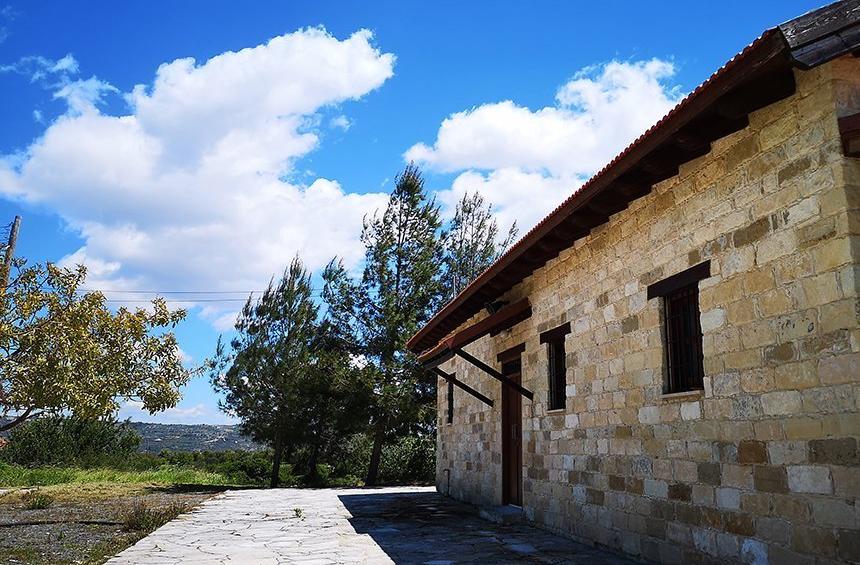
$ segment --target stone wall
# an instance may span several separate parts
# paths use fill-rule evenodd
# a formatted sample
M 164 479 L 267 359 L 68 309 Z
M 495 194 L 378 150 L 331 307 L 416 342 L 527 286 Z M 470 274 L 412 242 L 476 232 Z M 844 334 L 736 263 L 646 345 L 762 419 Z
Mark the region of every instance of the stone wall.
M 500 336 L 483 338 L 466 349 L 498 367 L 495 354 L 524 342 L 523 384 L 535 393 L 534 403 L 524 400 L 524 510 L 537 525 L 656 561 L 731 561 L 793 563 L 834 560 L 860 561 L 860 450 L 860 300 L 860 162 L 842 157 L 835 117 L 860 110 L 860 60 L 848 56 L 807 72 L 798 71 L 796 95 L 752 114 L 747 128 L 715 143 L 710 153 L 681 167 L 680 171 L 512 289 L 507 298 L 530 297 L 534 315 Z M 445 385 L 439 382 L 438 490 L 477 504 L 501 503 L 500 384 L 456 358 L 443 367 L 497 402 L 492 409 L 455 388 L 454 424 L 447 426 Z M 709 258 L 712 276 L 699 283 L 705 371 L 705 392 L 668 396 L 662 394 L 664 374 L 659 299 L 647 300 L 647 285 Z M 567 322 L 572 326 L 567 338 L 567 409 L 547 413 L 547 355 L 538 333 Z

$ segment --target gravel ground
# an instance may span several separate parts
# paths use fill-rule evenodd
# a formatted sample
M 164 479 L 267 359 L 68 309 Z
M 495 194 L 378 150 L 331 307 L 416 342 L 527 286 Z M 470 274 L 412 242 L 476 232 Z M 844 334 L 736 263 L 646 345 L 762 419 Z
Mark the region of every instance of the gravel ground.
M 102 563 L 108 558 L 140 539 L 147 532 L 128 532 L 123 530 L 123 517 L 136 502 L 140 501 L 150 508 L 162 507 L 179 502 L 192 507 L 217 494 L 217 490 L 201 491 L 128 485 L 127 494 L 115 485 L 106 486 L 100 491 L 98 487 L 66 487 L 55 492 L 55 501 L 48 508 L 31 510 L 26 508 L 20 498 L 21 491 L 13 491 L 0 495 L 0 563 L 48 565 Z M 51 489 L 43 489 L 51 494 Z

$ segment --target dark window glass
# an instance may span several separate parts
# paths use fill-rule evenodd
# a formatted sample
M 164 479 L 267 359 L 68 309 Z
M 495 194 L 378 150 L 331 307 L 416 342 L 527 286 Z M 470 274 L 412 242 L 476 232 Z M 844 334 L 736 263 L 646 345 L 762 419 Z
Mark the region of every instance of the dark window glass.
M 552 410 L 565 408 L 566 398 L 566 361 L 565 356 L 564 337 L 548 342 L 549 376 L 549 409 Z
M 453 382 L 449 381 L 447 383 L 447 424 L 453 424 L 454 405 L 453 407 L 454 399 L 454 387 Z
M 699 315 L 698 282 L 667 293 L 663 298 L 665 326 L 667 373 L 667 380 L 664 393 L 672 393 L 703 389 L 703 373 L 702 334 Z

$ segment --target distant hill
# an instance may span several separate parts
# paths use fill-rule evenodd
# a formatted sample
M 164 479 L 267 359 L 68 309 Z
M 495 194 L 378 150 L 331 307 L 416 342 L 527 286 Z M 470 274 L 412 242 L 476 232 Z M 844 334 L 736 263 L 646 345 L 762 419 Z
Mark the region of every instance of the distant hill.
M 139 450 L 145 452 L 156 453 L 165 449 L 173 451 L 215 451 L 238 450 L 256 450 L 262 447 L 240 434 L 237 426 L 233 425 L 177 424 L 168 424 L 131 422 L 131 426 L 139 433 L 142 439 Z

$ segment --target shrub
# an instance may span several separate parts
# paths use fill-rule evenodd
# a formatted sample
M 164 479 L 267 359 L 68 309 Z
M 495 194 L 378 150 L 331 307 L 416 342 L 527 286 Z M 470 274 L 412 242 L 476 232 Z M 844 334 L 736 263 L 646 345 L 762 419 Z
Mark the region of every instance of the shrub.
M 29 510 L 46 509 L 53 503 L 54 499 L 52 496 L 37 489 L 27 492 L 22 495 L 22 499 L 25 508 Z
M 432 482 L 435 474 L 435 438 L 431 436 L 405 436 L 385 445 L 382 452 L 378 479 L 381 484 L 411 484 Z M 366 475 L 373 441 L 365 434 L 358 434 L 349 438 L 340 448 L 341 452 L 331 475 L 326 481 L 331 485 L 358 485 Z
M 432 482 L 435 475 L 435 438 L 427 436 L 408 436 L 397 439 L 396 443 L 386 445 L 382 452 L 379 475 L 380 482 L 387 484 L 411 484 Z
M 133 505 L 123 516 L 123 529 L 127 531 L 135 531 L 149 533 L 153 531 L 182 514 L 190 510 L 190 506 L 185 503 L 179 502 L 174 502 L 167 506 L 154 508 L 147 507 L 142 501 L 137 501 Z
M 5 460 L 11 463 L 25 466 L 66 465 L 71 464 L 84 465 L 101 464 L 108 460 L 121 460 L 135 452 L 140 442 L 140 437 L 131 427 L 128 422 L 119 422 L 114 419 L 95 420 L 72 417 L 49 416 L 35 419 L 14 428 L 9 437 L 9 443 L 0 453 Z

